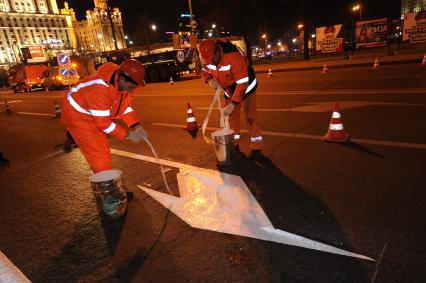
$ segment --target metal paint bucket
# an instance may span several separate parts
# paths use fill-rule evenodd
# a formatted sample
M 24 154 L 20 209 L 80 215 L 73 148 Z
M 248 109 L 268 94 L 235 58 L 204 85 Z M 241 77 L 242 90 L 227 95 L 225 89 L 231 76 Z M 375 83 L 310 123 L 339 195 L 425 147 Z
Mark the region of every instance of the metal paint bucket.
M 234 149 L 234 131 L 232 130 L 226 130 L 222 129 L 222 130 L 215 131 L 211 133 L 212 138 L 217 161 L 220 164 L 231 164 L 232 160 L 231 159 L 231 154 Z
M 104 219 L 114 219 L 118 218 L 122 216 L 126 213 L 127 199 L 123 184 L 122 176 L 122 171 L 118 170 L 109 170 L 105 171 L 99 172 L 93 175 L 89 178 L 95 197 L 99 214 Z

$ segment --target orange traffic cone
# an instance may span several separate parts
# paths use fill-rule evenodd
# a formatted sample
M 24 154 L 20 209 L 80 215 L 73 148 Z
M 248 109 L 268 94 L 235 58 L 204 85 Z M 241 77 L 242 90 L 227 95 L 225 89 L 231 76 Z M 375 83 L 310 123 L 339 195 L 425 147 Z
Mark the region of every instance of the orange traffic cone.
M 185 130 L 187 130 L 191 135 L 194 139 L 196 137 L 199 127 L 196 121 L 196 117 L 194 116 L 193 111 L 191 107 L 190 103 L 187 103 L 187 111 L 186 126 Z
M 273 76 L 272 71 L 273 70 L 269 69 L 267 75 L 267 77 L 272 77 Z
M 328 69 L 326 64 L 324 64 L 323 67 L 322 74 L 324 74 L 328 73 Z
M 326 134 L 322 139 L 327 142 L 346 142 L 349 140 L 349 136 L 344 130 L 343 123 L 341 119 L 340 111 L 338 102 L 336 103 L 333 111 L 330 123 L 329 128 Z
M 10 115 L 13 111 L 11 107 L 9 105 L 6 99 L 5 102 L 5 110 L 6 114 Z
M 172 85 L 173 87 L 174 83 L 172 76 L 170 78 L 170 85 Z
M 425 54 L 422 61 L 421 65 L 426 65 L 426 52 Z
M 55 116 L 56 118 L 60 118 L 61 114 L 61 110 L 59 105 L 56 100 L 55 102 L 54 100 L 54 110 Z
M 379 62 L 377 58 L 376 58 L 374 62 L 373 69 L 378 69 L 379 67 Z

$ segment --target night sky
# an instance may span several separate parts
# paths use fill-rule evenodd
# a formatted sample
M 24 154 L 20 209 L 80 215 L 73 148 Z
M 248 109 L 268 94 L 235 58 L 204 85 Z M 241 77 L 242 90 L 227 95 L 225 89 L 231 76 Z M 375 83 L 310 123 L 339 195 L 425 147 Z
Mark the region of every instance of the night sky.
M 297 33 L 296 24 L 303 21 L 302 0 L 192 0 L 193 11 L 200 26 L 215 19 L 215 24 L 227 26 L 228 30 L 235 35 L 247 34 L 252 42 L 256 43 L 259 39 L 259 34 L 266 30 L 271 40 L 293 35 Z M 357 19 L 358 15 L 351 11 L 351 7 L 356 3 L 362 3 L 362 20 L 385 17 L 391 13 L 394 18 L 399 18 L 401 0 L 364 0 L 360 2 L 344 0 L 304 0 L 307 4 L 306 14 L 312 26 L 319 26 L 349 22 L 353 19 Z M 109 0 L 110 6 L 119 7 L 122 13 L 125 33 L 131 37 L 135 35 L 142 17 L 157 25 L 159 33 L 177 30 L 177 20 L 180 14 L 189 12 L 188 0 L 159 0 L 155 1 L 121 0 Z M 94 8 L 93 1 L 69 0 L 70 7 L 74 8 L 78 19 L 84 19 L 85 10 Z M 58 0 L 58 4 L 62 9 L 64 0 Z M 224 9 L 220 9 L 225 5 L 231 5 Z M 220 20 L 221 15 L 223 20 Z

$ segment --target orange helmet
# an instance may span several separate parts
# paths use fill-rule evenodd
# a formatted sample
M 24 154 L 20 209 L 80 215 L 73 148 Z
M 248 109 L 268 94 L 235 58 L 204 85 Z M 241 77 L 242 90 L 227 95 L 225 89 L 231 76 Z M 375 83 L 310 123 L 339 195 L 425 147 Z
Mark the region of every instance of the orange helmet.
M 199 50 L 201 54 L 201 55 L 206 62 L 206 63 L 210 63 L 214 53 L 216 46 L 216 44 L 214 40 L 203 40 L 199 45 Z
M 143 65 L 138 61 L 133 59 L 127 59 L 120 65 L 119 70 L 123 72 L 126 76 L 130 77 L 133 80 L 139 85 L 137 86 L 144 86 L 145 84 L 144 78 L 145 76 L 145 69 Z

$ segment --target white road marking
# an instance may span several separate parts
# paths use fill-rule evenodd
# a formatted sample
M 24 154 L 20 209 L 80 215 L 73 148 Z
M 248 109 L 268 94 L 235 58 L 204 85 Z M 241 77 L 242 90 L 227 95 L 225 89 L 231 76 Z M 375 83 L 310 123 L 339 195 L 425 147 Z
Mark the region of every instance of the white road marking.
M 19 103 L 24 101 L 20 100 L 6 100 L 6 99 L 4 100 L 8 102 L 8 104 L 13 103 Z M 0 104 L 4 105 L 6 103 L 3 101 L 1 101 Z
M 10 261 L 5 254 L 3 254 L 0 250 L 0 282 L 9 283 L 24 283 L 31 282 L 19 269 L 19 268 Z
M 405 148 L 426 149 L 426 144 L 412 143 L 391 141 L 379 140 L 375 140 L 356 138 L 351 138 L 350 140 L 356 143 L 363 144 L 379 145 L 399 147 Z M 307 134 L 292 133 L 284 132 L 262 131 L 262 135 L 269 136 L 273 136 L 295 138 L 300 138 L 318 140 L 322 140 L 323 136 Z M 152 123 L 152 125 L 170 127 L 180 128 L 184 128 L 185 125 L 174 124 L 160 123 Z M 208 130 L 218 130 L 221 128 L 213 127 L 207 127 Z M 242 133 L 248 133 L 248 130 L 241 130 Z
M 209 169 L 202 168 L 182 163 L 156 158 L 115 149 L 111 149 L 111 153 L 117 155 L 169 166 L 179 168 L 180 173 L 177 174 L 180 197 L 162 193 L 140 185 L 139 188 L 161 203 L 165 208 L 169 209 L 189 225 L 194 228 L 202 229 L 254 238 L 269 241 L 336 254 L 370 260 L 374 260 L 369 257 L 339 249 L 328 245 L 275 228 L 270 221 L 267 216 L 242 179 L 238 176 Z
M 267 108 L 269 109 L 262 108 L 258 108 L 258 111 L 263 112 L 315 112 L 319 113 L 322 112 L 329 112 L 333 110 L 335 102 L 312 102 L 310 103 L 304 103 L 296 104 L 295 106 L 286 108 Z M 426 104 L 402 103 L 373 102 L 367 101 L 341 101 L 339 103 L 340 109 L 346 109 L 363 107 L 370 106 L 425 106 Z M 198 110 L 208 110 L 208 107 L 197 107 Z M 214 110 L 219 110 L 215 108 Z
M 37 113 L 27 112 L 13 112 L 15 113 L 23 115 L 28 115 L 43 116 L 56 117 L 56 115 L 54 114 Z

